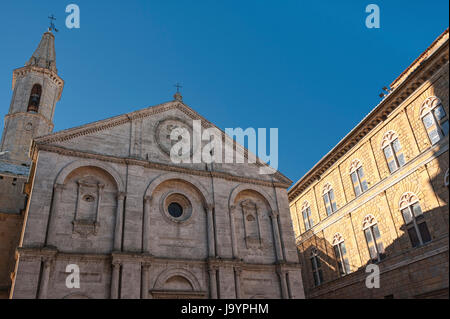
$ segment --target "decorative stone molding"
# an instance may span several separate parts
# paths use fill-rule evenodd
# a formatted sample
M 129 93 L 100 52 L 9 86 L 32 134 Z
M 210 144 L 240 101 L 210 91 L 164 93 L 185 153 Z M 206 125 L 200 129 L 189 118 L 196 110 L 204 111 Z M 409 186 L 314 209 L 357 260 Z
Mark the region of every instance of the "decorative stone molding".
M 229 198 L 228 203 L 229 207 L 236 204 L 235 201 L 236 198 L 242 191 L 249 190 L 253 191 L 257 193 L 264 198 L 266 202 L 272 211 L 276 210 L 274 205 L 273 202 L 272 196 L 271 196 L 261 187 L 252 183 L 242 183 L 235 187 L 232 191 Z M 267 186 L 272 187 L 275 185 L 273 184 L 267 184 L 265 185 L 260 185 L 263 186 Z
M 274 187 L 286 189 L 290 186 L 290 184 L 281 182 L 275 182 L 253 179 L 238 176 L 215 171 L 211 172 L 202 170 L 197 170 L 193 168 L 186 168 L 179 166 L 172 166 L 165 164 L 143 160 L 130 158 L 117 157 L 108 155 L 104 155 L 69 149 L 61 146 L 49 145 L 35 143 L 32 152 L 39 150 L 41 150 L 72 157 L 77 157 L 83 159 L 93 159 L 105 162 L 127 165 L 133 165 L 160 170 L 171 172 L 183 173 L 188 175 L 201 176 L 210 178 L 211 176 L 215 178 L 249 184 L 250 185 Z M 32 157 L 36 154 L 32 153 Z
M 89 220 L 74 220 L 73 222 L 72 220 L 73 228 L 73 233 L 74 233 L 78 234 L 81 238 L 85 239 L 89 237 L 90 236 L 95 236 L 97 235 L 100 224 L 95 221 Z
M 377 222 L 374 216 L 370 214 L 366 216 L 363 221 L 363 230 L 364 230 L 376 224 L 377 224 Z
M 13 70 L 13 75 L 12 88 L 14 89 L 16 81 L 19 77 L 22 77 L 29 73 L 34 72 L 39 73 L 45 75 L 47 75 L 50 80 L 57 86 L 59 87 L 59 89 L 57 99 L 59 102 L 64 86 L 64 80 L 63 80 L 54 72 L 48 69 L 35 66 L 26 66 L 21 68 Z
M 37 138 L 35 145 L 45 145 L 49 146 L 49 144 L 61 142 L 69 140 L 73 138 L 94 133 L 120 125 L 127 123 L 135 119 L 146 117 L 161 113 L 173 109 L 178 109 L 194 120 L 200 120 L 202 123 L 202 127 L 207 128 L 213 127 L 220 131 L 222 135 L 222 139 L 225 140 L 227 136 L 224 131 L 217 127 L 194 111 L 189 107 L 183 103 L 173 101 L 148 108 L 108 119 L 85 125 L 81 127 L 69 129 L 41 137 Z M 283 187 L 285 188 L 289 187 L 292 181 L 277 171 L 273 176 L 280 180 L 280 184 L 288 186 Z M 254 164 L 258 166 L 268 166 L 267 164 L 263 163 L 259 160 Z M 248 150 L 244 149 L 244 157 L 248 160 Z M 236 141 L 232 140 L 234 145 L 238 145 Z
M 386 132 L 383 137 L 381 145 L 381 149 L 383 149 L 391 143 L 396 139 L 398 138 L 398 134 L 395 131 L 391 130 L 387 132 Z

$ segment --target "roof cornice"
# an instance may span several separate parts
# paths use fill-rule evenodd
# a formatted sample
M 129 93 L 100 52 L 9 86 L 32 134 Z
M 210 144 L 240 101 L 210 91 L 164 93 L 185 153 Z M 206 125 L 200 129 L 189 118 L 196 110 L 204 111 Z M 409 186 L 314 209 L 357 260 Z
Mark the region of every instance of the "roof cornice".
M 13 72 L 12 89 L 14 90 L 15 85 L 17 78 L 24 76 L 29 73 L 32 72 L 40 73 L 48 76 L 53 83 L 59 87 L 58 95 L 57 100 L 59 101 L 61 97 L 64 86 L 64 80 L 57 75 L 56 73 L 51 70 L 44 68 L 36 66 L 33 66 L 29 65 L 31 66 L 27 66 L 15 69 Z
M 327 154 L 308 172 L 288 191 L 289 202 L 293 200 L 298 196 L 312 184 L 321 178 L 321 175 L 346 154 L 360 141 L 379 124 L 385 121 L 388 115 L 392 113 L 399 106 L 417 89 L 443 66 L 448 63 L 449 59 L 448 38 L 448 29 L 444 33 L 446 40 L 408 74 L 383 100 L 349 133 Z

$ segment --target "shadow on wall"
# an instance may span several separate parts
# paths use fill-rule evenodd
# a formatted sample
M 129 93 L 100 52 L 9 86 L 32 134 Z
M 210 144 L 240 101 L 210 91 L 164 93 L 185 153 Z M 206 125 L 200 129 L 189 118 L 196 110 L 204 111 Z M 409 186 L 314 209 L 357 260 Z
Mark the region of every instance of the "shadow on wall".
M 439 205 L 432 209 L 425 209 L 431 205 L 412 193 L 406 193 L 394 209 L 393 214 L 400 214 L 404 221 L 400 229 L 402 235 L 394 240 L 390 245 L 383 247 L 376 245 L 383 241 L 383 234 L 369 245 L 367 238 L 363 246 L 359 245 L 359 250 L 367 250 L 361 257 L 367 256 L 367 260 L 362 260 L 362 266 L 348 264 L 349 251 L 344 250 L 345 255 L 340 258 L 341 251 L 324 238 L 314 235 L 304 243 L 303 252 L 299 251 L 300 258 L 302 265 L 302 274 L 307 298 L 413 298 L 449 298 L 449 263 L 448 244 L 449 222 L 449 188 L 448 183 L 449 151 L 443 152 L 438 151 L 434 155 L 438 157 L 427 165 L 427 170 L 423 167 L 419 168 L 420 174 L 428 174 L 430 180 L 429 185 L 434 192 L 429 192 L 428 196 L 435 196 L 430 202 L 438 202 Z M 380 272 L 380 288 L 374 289 L 368 289 L 366 285 L 366 278 L 371 274 L 365 272 L 368 264 L 375 264 L 379 266 Z M 440 150 L 448 145 L 448 136 L 440 142 Z M 346 265 L 350 265 L 351 270 L 348 274 L 344 274 Z M 377 235 L 373 233 L 373 240 Z M 372 261 L 369 256 L 375 257 Z M 371 256 L 370 250 L 374 251 Z

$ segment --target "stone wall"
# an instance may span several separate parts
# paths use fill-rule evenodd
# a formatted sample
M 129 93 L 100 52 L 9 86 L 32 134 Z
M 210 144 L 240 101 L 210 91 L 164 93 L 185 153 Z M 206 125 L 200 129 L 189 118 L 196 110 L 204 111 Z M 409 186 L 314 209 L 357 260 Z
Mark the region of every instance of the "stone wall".
M 448 297 L 448 231 L 449 227 L 448 208 L 449 199 L 448 176 L 449 163 L 448 150 L 448 134 L 432 145 L 422 120 L 423 104 L 437 96 L 446 113 L 444 120 L 449 120 L 449 99 L 448 48 L 443 47 L 440 54 L 423 67 L 429 69 L 420 75 L 425 81 L 414 90 L 409 89 L 403 94 L 404 100 L 373 128 L 367 127 L 365 135 L 350 150 L 346 152 L 329 168 L 320 173 L 320 177 L 291 200 L 290 207 L 299 253 L 301 257 L 303 276 L 307 298 L 403 298 Z M 402 199 L 405 194 L 414 194 L 423 212 L 423 217 L 431 236 L 431 242 L 413 248 L 402 213 Z M 369 215 L 377 225 L 381 236 L 377 241 L 383 245 L 385 258 L 377 263 L 382 271 L 380 289 L 367 289 L 365 285 L 365 269 L 372 261 L 364 231 L 365 220 Z M 383 139 L 393 131 L 401 146 L 399 153 L 404 155 L 405 165 L 391 173 L 383 149 Z M 343 236 L 350 273 L 341 278 L 338 268 L 338 260 L 334 250 L 336 234 Z M 364 170 L 364 176 L 369 189 L 358 197 L 355 192 L 350 173 L 355 160 L 359 161 Z M 333 188 L 337 210 L 328 217 L 323 196 L 323 189 L 328 184 Z M 315 282 L 311 257 L 312 252 L 317 250 L 322 276 L 320 282 Z M 306 201 L 310 204 L 314 226 L 308 231 L 302 215 L 302 208 Z M 444 63 L 437 69 L 432 65 L 438 61 Z M 419 75 L 415 75 L 407 84 L 413 84 Z

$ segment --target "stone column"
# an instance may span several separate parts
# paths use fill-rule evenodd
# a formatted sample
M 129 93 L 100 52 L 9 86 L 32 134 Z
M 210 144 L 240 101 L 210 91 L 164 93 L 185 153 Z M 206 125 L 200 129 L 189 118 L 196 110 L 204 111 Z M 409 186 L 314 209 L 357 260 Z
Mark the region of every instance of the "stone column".
M 210 292 L 210 298 L 212 299 L 216 299 L 218 298 L 217 291 L 217 267 L 215 266 L 210 266 L 209 269 L 209 274 Z
M 234 267 L 235 279 L 235 287 L 236 299 L 242 299 L 241 286 L 241 277 L 242 269 L 239 267 Z
M 64 185 L 62 184 L 55 184 L 54 187 L 54 191 L 51 209 L 49 219 L 49 224 L 47 230 L 47 234 L 46 244 L 55 245 L 54 239 L 54 235 L 56 231 L 56 223 L 57 217 L 56 219 L 59 209 L 59 205 L 61 201 L 61 196 L 64 189 Z
M 143 262 L 142 265 L 142 284 L 141 299 L 149 299 L 149 276 L 150 268 L 151 264 L 147 262 Z
M 150 247 L 149 243 L 150 237 L 149 239 L 150 221 L 150 209 L 152 197 L 147 195 L 144 199 L 144 206 L 143 227 L 143 246 L 142 248 L 144 253 L 150 253 Z
M 114 250 L 117 251 L 121 251 L 122 247 L 122 235 L 123 225 L 123 207 L 125 195 L 125 193 L 120 192 L 117 196 L 117 203 L 116 218 L 115 227 L 114 246 Z
M 40 286 L 38 299 L 47 299 L 48 285 L 49 285 L 50 273 L 51 264 L 52 260 L 47 257 L 43 259 L 43 270 L 41 280 L 41 286 Z
M 230 222 L 231 232 L 232 250 L 233 258 L 235 258 L 239 259 L 239 253 L 238 249 L 236 232 L 235 213 L 236 207 L 235 205 L 231 205 L 230 208 Z
M 215 245 L 215 233 L 214 235 L 215 230 L 214 223 L 214 215 L 213 217 L 214 211 L 214 206 L 209 204 L 206 208 L 207 214 L 207 218 L 208 246 L 209 257 L 214 257 L 216 256 Z
M 119 279 L 120 269 L 121 265 L 120 262 L 114 261 L 112 264 L 112 268 L 111 285 L 110 298 L 113 299 L 119 299 Z
M 278 223 L 278 212 L 272 212 L 270 215 L 272 222 L 272 227 L 274 232 L 275 248 L 278 262 L 283 260 L 281 241 Z
M 281 291 L 282 295 L 282 299 L 289 299 L 289 294 L 286 279 L 286 273 L 288 273 L 284 270 L 279 269 L 278 272 L 279 278 L 280 276 Z

